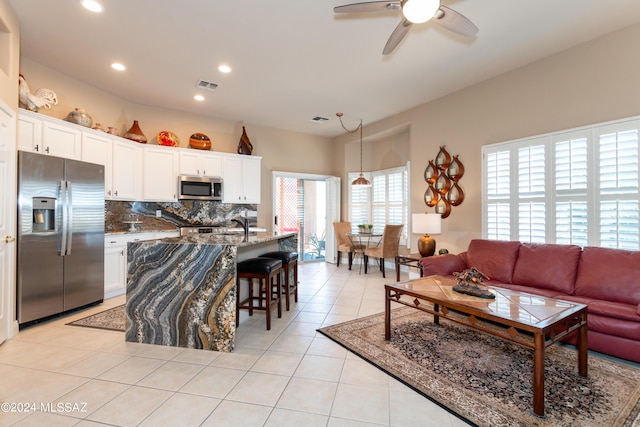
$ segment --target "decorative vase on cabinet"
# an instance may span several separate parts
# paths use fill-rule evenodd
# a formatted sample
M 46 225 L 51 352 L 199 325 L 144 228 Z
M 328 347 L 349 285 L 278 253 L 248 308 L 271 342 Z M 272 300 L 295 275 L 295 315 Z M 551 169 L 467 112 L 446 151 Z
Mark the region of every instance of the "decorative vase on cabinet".
M 122 137 L 141 143 L 147 143 L 147 139 L 143 132 L 142 132 L 140 128 L 137 120 L 134 120 L 133 124 L 129 130 Z

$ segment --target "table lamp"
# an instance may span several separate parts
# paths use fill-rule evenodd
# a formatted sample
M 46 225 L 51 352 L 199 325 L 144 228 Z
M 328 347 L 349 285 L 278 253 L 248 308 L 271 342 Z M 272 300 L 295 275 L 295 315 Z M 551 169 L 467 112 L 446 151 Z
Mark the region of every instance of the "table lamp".
M 412 233 L 417 234 L 424 233 L 424 236 L 418 239 L 418 249 L 421 255 L 425 257 L 434 255 L 436 246 L 436 241 L 429 234 L 441 234 L 441 214 L 435 213 L 421 213 L 419 214 L 412 214 Z

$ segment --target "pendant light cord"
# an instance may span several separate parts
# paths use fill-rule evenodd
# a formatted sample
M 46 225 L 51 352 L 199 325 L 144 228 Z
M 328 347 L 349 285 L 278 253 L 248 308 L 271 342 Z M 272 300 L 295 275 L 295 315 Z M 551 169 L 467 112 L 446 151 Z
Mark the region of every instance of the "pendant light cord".
M 360 173 L 362 176 L 363 172 L 363 141 L 362 132 L 363 124 L 362 119 L 360 119 L 360 123 L 357 128 L 353 130 L 349 130 L 344 124 L 342 120 L 343 113 L 336 113 L 336 115 L 339 119 L 341 125 L 344 130 L 349 133 L 352 134 L 358 131 L 359 129 L 360 133 Z

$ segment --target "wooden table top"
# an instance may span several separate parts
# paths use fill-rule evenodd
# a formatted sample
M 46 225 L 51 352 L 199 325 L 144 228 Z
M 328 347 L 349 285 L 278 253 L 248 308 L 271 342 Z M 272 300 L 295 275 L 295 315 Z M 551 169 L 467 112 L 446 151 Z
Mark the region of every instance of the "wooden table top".
M 452 289 L 457 280 L 451 277 L 433 276 L 385 285 L 386 290 L 396 290 L 401 294 L 415 297 L 426 300 L 435 304 L 441 304 L 453 309 L 459 308 L 463 312 L 470 314 L 476 314 L 483 318 L 506 320 L 522 326 L 529 326 L 532 330 L 545 328 L 568 316 L 586 308 L 586 305 L 492 286 L 485 286 L 495 295 L 495 299 L 487 299 L 459 293 Z

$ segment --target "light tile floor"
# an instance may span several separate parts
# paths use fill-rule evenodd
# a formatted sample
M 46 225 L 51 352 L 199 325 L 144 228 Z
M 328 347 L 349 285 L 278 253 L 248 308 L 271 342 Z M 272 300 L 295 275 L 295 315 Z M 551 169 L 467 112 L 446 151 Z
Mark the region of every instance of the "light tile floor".
M 389 269 L 385 280 L 375 268 L 366 275 L 326 263 L 306 263 L 299 266 L 299 300 L 280 320 L 274 316 L 271 331 L 265 331 L 264 314 L 258 313 L 249 318 L 244 310 L 241 314 L 241 324 L 237 331 L 237 350 L 233 354 L 130 343 L 126 343 L 122 332 L 67 326 L 68 322 L 123 303 L 124 297 L 111 299 L 98 306 L 22 330 L 16 337 L 0 346 L 0 402 L 13 402 L 20 413 L 0 412 L 0 426 L 216 426 L 304 426 L 351 427 L 374 426 L 466 426 L 462 421 L 315 331 L 319 327 L 384 311 L 384 284 L 393 280 L 395 273 Z

